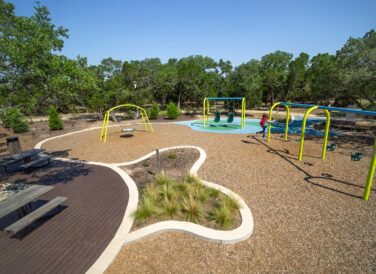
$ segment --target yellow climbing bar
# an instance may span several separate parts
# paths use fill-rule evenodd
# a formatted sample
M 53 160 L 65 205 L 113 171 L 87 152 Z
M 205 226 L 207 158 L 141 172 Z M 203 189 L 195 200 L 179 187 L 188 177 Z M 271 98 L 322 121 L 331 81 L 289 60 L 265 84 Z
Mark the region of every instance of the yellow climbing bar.
M 302 160 L 304 144 L 305 131 L 306 127 L 306 121 L 310 113 L 315 110 L 319 108 L 319 106 L 313 106 L 307 110 L 303 118 L 301 134 L 300 140 L 299 153 L 298 160 L 300 161 Z M 324 111 L 326 115 L 326 123 L 324 139 L 321 156 L 322 160 L 324 160 L 325 159 L 327 143 L 328 138 L 329 134 L 330 120 L 330 113 L 328 110 L 324 109 Z
M 275 107 L 281 105 L 281 102 L 277 102 L 270 108 L 269 113 L 269 117 L 267 129 L 267 142 L 270 142 L 271 128 L 271 122 L 273 118 L 273 113 L 272 113 Z M 286 108 L 287 112 L 285 129 L 285 133 L 284 140 L 287 141 L 288 137 L 288 130 L 290 114 L 290 107 L 286 105 L 282 105 Z
M 140 113 L 144 127 L 146 132 L 148 132 L 152 133 L 153 129 L 145 109 L 133 104 L 121 104 L 123 105 L 116 106 L 106 111 L 102 125 L 100 140 L 101 141 L 103 140 L 104 143 L 106 143 L 108 131 L 108 127 L 110 115 L 113 110 L 123 107 L 128 107 L 135 108 L 141 111 Z
M 376 164 L 376 141 L 375 139 L 374 147 L 374 151 L 373 156 L 371 160 L 370 165 L 368 172 L 367 180 L 366 181 L 365 188 L 363 196 L 363 200 L 367 201 L 369 198 L 370 193 L 372 185 L 375 172 Z

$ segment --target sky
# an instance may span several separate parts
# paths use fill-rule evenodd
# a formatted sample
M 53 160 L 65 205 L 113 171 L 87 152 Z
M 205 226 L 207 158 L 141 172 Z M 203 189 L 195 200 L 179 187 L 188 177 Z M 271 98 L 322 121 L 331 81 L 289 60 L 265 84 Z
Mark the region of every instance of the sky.
M 279 50 L 291 53 L 296 57 L 301 52 L 306 52 L 311 56 L 326 52 L 333 54 L 345 44 L 349 37 L 360 38 L 370 30 L 376 28 L 376 0 L 257 0 L 107 0 L 39 0 L 43 5 L 47 6 L 51 14 L 52 23 L 57 26 L 62 26 L 69 30 L 69 37 L 65 42 L 62 54 L 75 59 L 78 55 L 88 58 L 89 64 L 99 64 L 102 59 L 110 57 L 124 61 L 158 57 L 164 62 L 171 58 L 180 58 L 198 54 L 211 57 L 216 60 L 222 59 L 231 61 L 234 66 L 247 62 L 251 59 L 260 59 L 263 55 Z M 16 15 L 29 16 L 33 14 L 35 1 L 30 0 L 5 0 L 16 5 Z

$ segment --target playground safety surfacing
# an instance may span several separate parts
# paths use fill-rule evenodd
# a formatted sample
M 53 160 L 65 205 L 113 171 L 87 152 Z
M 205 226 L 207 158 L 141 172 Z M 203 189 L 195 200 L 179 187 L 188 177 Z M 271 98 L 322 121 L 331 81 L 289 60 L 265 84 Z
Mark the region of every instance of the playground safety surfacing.
M 246 123 L 244 128 L 241 128 L 240 123 L 240 118 L 234 118 L 233 123 L 227 123 L 225 119 L 222 120 L 224 121 L 214 122 L 214 119 L 209 119 L 205 127 L 202 120 L 180 121 L 175 124 L 189 126 L 193 130 L 204 132 L 212 132 L 228 134 L 253 134 L 261 130 L 259 123 L 260 119 L 246 119 Z
M 175 124 L 189 126 L 193 130 L 204 132 L 211 132 L 229 134 L 254 134 L 261 130 L 260 124 L 260 119 L 246 119 L 245 125 L 242 129 L 240 126 L 240 118 L 234 118 L 233 123 L 227 123 L 225 119 L 218 122 L 214 122 L 214 119 L 209 119 L 205 127 L 202 120 L 180 121 Z M 323 136 L 323 131 L 314 129 L 314 125 L 322 123 L 323 119 L 319 118 L 309 119 L 307 121 L 306 135 L 319 136 Z M 289 123 L 289 134 L 300 134 L 302 126 L 302 119 L 295 119 Z M 273 122 L 271 132 L 274 133 L 285 133 L 285 124 L 280 122 Z M 334 135 L 332 132 L 330 135 Z

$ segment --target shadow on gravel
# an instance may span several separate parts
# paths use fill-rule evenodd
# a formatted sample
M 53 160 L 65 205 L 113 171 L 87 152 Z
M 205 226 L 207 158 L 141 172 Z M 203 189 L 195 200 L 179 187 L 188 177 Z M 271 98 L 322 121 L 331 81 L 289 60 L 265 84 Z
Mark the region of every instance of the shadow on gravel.
M 51 160 L 50 166 L 47 166 L 23 172 L 7 174 L 7 182 L 14 183 L 37 184 L 48 185 L 52 185 L 62 183 L 66 184 L 72 181 L 77 177 L 89 175 L 92 171 L 91 167 L 83 162 L 70 163 L 58 160 Z
M 267 144 L 263 142 L 252 136 L 255 141 L 263 145 L 267 148 L 267 152 L 277 155 L 286 161 L 293 166 L 299 171 L 305 174 L 307 176 L 303 179 L 312 185 L 319 187 L 339 193 L 358 199 L 362 199 L 362 197 L 346 191 L 341 190 L 332 185 L 327 185 L 322 182 L 334 183 L 336 184 L 338 183 L 343 185 L 341 186 L 349 186 L 358 188 L 363 190 L 365 187 L 348 182 L 344 181 L 334 178 L 332 174 L 326 173 L 322 173 L 321 176 L 314 176 L 309 173 L 291 160 L 297 160 L 296 158 L 288 157 L 281 153 L 287 153 L 285 149 L 284 151 L 274 149 Z M 307 162 L 304 162 L 305 165 L 311 166 L 313 165 Z M 374 188 L 370 190 L 376 192 Z

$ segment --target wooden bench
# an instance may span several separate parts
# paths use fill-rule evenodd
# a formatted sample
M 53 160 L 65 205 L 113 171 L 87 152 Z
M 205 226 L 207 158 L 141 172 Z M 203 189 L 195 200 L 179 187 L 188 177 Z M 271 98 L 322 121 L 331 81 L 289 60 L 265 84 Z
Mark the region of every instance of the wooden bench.
M 47 213 L 58 206 L 59 206 L 68 198 L 64 197 L 57 197 L 47 203 L 19 220 L 6 228 L 5 227 L 5 231 L 16 234 L 17 233 L 22 230 L 35 221 L 40 218 Z
M 35 185 L 33 185 L 28 187 L 28 188 L 17 193 L 12 196 L 1 202 L 0 203 L 0 218 L 1 218 L 12 212 L 20 209 L 24 206 L 28 204 L 40 196 L 46 193 L 54 188 L 53 186 Z

